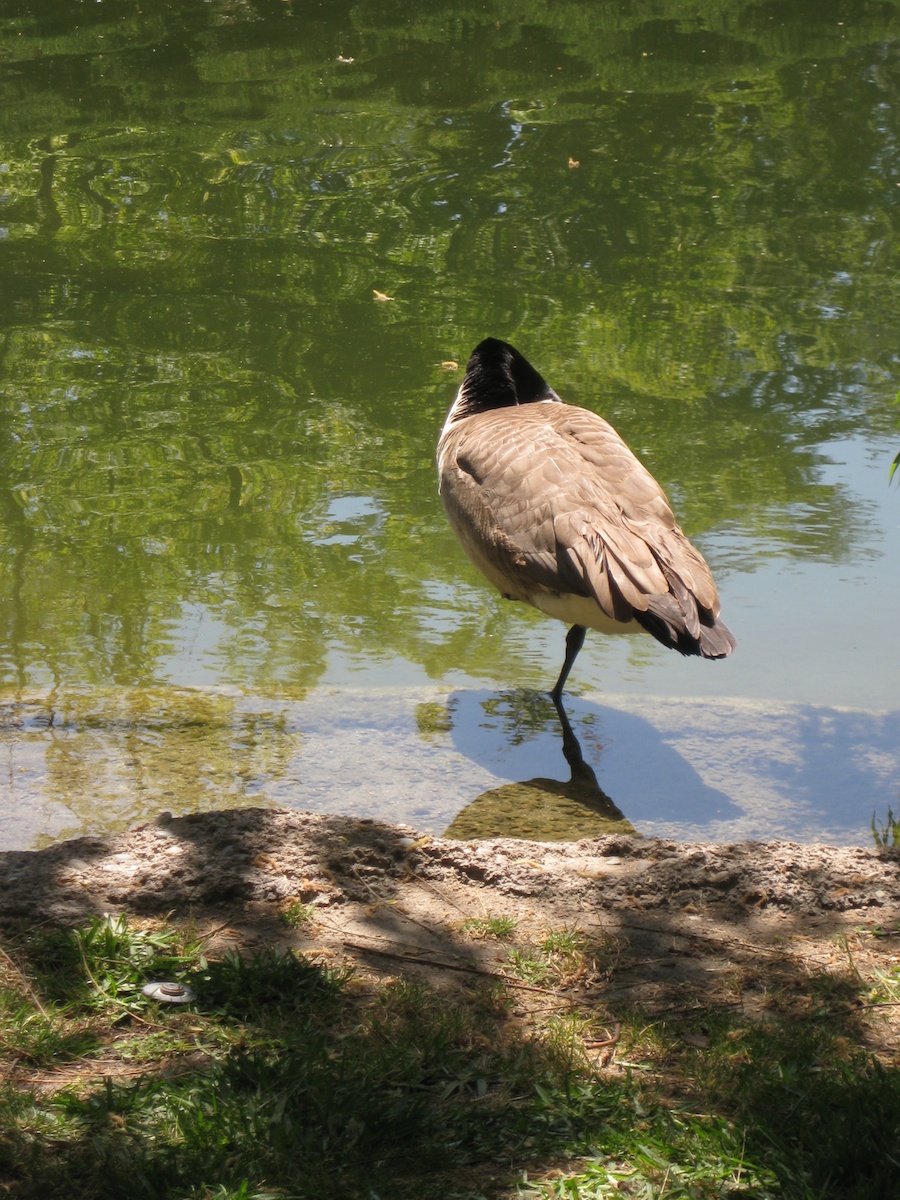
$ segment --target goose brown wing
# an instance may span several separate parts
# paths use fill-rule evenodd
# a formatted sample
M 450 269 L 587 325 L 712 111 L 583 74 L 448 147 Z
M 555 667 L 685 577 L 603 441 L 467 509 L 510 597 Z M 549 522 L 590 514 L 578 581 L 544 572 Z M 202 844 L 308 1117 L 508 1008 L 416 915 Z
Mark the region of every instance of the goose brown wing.
M 593 467 L 592 484 L 601 478 L 605 491 L 613 497 L 620 521 L 605 522 L 600 530 L 588 523 L 568 530 L 567 544 L 581 547 L 585 542 L 594 553 L 584 561 L 585 574 L 595 589 L 609 587 L 615 597 L 616 590 L 631 606 L 634 617 L 660 641 L 685 653 L 721 658 L 732 651 L 736 643 L 732 633 L 717 619 L 720 607 L 718 594 L 709 566 L 677 525 L 663 490 L 609 424 L 589 412 L 565 406 L 556 421 L 561 435 L 578 443 L 583 459 Z M 596 571 L 602 570 L 605 582 L 596 581 Z
M 439 450 L 442 494 L 452 521 L 470 523 L 483 546 L 487 542 L 496 561 L 504 560 L 506 574 L 520 581 L 522 593 L 542 588 L 594 597 L 607 616 L 624 621 L 653 607 L 655 597 L 667 597 L 659 621 L 680 625 L 692 639 L 697 637 L 703 616 L 707 621 L 718 612 L 718 597 L 707 564 L 679 530 L 662 489 L 608 423 L 591 412 L 563 404 L 542 403 L 475 414 L 447 432 Z
M 441 495 L 450 520 L 468 551 L 483 549 L 475 560 L 484 571 L 487 559 L 521 587 L 512 587 L 522 598 L 539 587 L 560 590 L 560 563 L 554 524 L 556 505 L 566 474 L 558 435 L 547 421 L 533 419 L 532 406 L 483 412 L 469 417 L 443 436 L 438 451 Z M 565 563 L 567 589 L 589 596 L 590 588 Z
M 613 502 L 618 520 L 604 521 L 600 529 L 589 520 L 568 530 L 567 543 L 578 546 L 586 543 L 594 553 L 584 564 L 586 576 L 596 588 L 595 577 L 599 565 L 614 593 L 616 589 L 631 606 L 634 615 L 654 636 L 686 653 L 718 654 L 730 652 L 735 640 L 721 624 L 721 637 L 711 635 L 719 610 L 719 596 L 708 565 L 678 526 L 663 490 L 611 426 L 588 411 L 564 406 L 556 422 L 560 435 L 577 443 L 584 462 L 591 464 L 590 485 L 599 483 Z M 583 508 L 576 513 L 578 523 L 584 516 Z

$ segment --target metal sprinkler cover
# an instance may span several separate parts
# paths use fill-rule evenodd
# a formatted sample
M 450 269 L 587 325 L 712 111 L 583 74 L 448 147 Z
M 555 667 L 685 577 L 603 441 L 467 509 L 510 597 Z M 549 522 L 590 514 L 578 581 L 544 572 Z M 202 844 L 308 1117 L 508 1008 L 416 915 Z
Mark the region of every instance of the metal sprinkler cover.
M 144 995 L 162 1002 L 173 1004 L 183 1004 L 188 1003 L 195 999 L 195 994 L 193 990 L 182 983 L 167 981 L 153 981 L 143 986 L 142 991 Z

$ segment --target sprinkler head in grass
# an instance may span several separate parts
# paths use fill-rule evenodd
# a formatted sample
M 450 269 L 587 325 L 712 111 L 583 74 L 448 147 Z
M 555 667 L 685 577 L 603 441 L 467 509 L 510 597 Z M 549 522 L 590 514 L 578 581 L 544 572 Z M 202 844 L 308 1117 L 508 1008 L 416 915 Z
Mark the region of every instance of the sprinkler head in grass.
M 143 994 L 164 1003 L 177 1004 L 185 1004 L 195 1000 L 195 994 L 193 990 L 181 983 L 165 981 L 155 981 L 147 984 L 142 988 Z

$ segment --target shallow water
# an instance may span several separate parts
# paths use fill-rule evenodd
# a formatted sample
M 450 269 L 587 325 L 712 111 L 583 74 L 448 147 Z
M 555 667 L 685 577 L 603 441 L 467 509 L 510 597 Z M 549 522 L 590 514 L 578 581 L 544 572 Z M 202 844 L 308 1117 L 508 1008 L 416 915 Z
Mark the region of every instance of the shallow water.
M 24 848 L 75 834 L 123 829 L 166 811 L 183 812 L 270 804 L 408 822 L 424 832 L 467 838 L 498 835 L 565 841 L 619 830 L 689 840 L 787 839 L 852 845 L 871 840 L 872 816 L 895 783 L 900 714 L 745 700 L 592 694 L 571 699 L 567 706 L 579 754 L 564 757 L 557 715 L 547 697 L 528 689 L 488 692 L 473 686 L 449 693 L 435 689 L 319 689 L 307 697 L 155 688 L 103 693 L 32 694 L 5 707 L 0 752 L 6 802 L 6 848 Z
M 383 5 L 129 2 L 67 7 L 41 0 L 0 14 L 0 662 L 4 811 L 0 843 L 15 846 L 215 804 L 275 803 L 392 817 L 438 831 L 507 782 L 569 777 L 557 723 L 540 694 L 558 674 L 565 629 L 494 598 L 463 559 L 441 514 L 432 466 L 435 439 L 471 347 L 488 332 L 515 342 L 563 396 L 610 418 L 668 490 L 682 524 L 713 565 L 739 651 L 724 663 L 684 661 L 645 638 L 589 638 L 572 677 L 567 707 L 598 787 L 636 829 L 682 837 L 789 837 L 864 842 L 900 801 L 897 676 L 900 659 L 900 493 L 886 479 L 900 440 L 896 330 L 898 259 L 897 18 L 880 5 L 855 5 L 852 20 L 811 5 L 730 4 L 688 16 L 680 4 L 419 4 L 414 15 Z M 531 801 L 500 797 L 509 816 Z M 423 733 L 421 713 L 447 713 Z

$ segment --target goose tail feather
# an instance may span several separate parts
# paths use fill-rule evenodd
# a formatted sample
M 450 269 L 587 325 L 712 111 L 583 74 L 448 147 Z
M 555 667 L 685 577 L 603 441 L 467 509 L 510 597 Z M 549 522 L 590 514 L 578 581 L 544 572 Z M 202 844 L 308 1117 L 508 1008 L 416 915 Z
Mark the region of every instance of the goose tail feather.
M 634 610 L 634 618 L 644 629 L 665 646 L 675 649 L 683 655 L 715 659 L 728 657 L 736 647 L 737 641 L 729 628 L 721 621 L 707 613 L 700 612 L 696 635 L 685 626 L 683 613 L 665 612 L 665 606 L 653 605 L 643 612 Z

